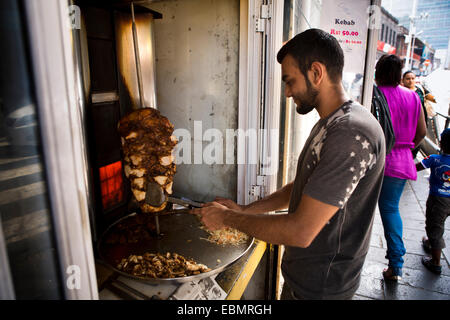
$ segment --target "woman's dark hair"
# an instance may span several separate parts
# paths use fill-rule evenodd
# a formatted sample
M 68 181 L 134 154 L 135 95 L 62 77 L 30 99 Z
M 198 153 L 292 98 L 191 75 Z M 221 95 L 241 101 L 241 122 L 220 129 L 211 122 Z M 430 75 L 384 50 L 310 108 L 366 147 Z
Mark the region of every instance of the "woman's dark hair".
M 394 55 L 383 55 L 379 60 L 376 65 L 375 69 L 375 79 L 377 84 L 383 86 L 396 86 L 400 84 L 402 77 L 402 70 L 403 64 L 402 60 L 398 57 Z
M 280 64 L 288 54 L 295 59 L 301 72 L 306 76 L 308 70 L 310 70 L 312 63 L 316 61 L 324 64 L 331 80 L 336 83 L 342 81 L 342 74 L 344 63 L 344 56 L 343 51 L 335 37 L 324 31 L 319 29 L 309 29 L 297 35 L 286 43 L 279 51 L 277 55 L 277 60 Z
M 403 80 L 407 74 L 411 73 L 415 75 L 414 72 L 413 73 L 410 69 L 409 71 L 404 72 L 402 78 Z
M 440 141 L 442 152 L 444 152 L 446 154 L 450 154 L 450 128 L 446 128 L 441 134 L 441 141 Z

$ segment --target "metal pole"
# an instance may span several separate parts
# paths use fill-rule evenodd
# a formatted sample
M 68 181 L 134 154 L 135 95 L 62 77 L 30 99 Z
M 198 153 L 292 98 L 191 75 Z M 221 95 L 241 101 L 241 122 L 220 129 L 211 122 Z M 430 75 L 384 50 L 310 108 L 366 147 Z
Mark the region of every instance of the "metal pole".
M 375 11 L 371 14 L 373 14 L 375 19 L 375 23 L 368 30 L 368 37 L 367 50 L 365 62 L 364 75 L 364 80 L 362 90 L 362 97 L 361 101 L 364 106 L 370 109 L 372 99 L 374 79 L 374 73 L 376 60 L 377 50 L 377 40 L 378 40 L 381 27 L 381 17 L 378 23 L 378 17 L 376 17 L 377 11 Z M 381 0 L 372 0 L 371 3 L 372 8 L 379 8 L 381 5 Z
M 412 40 L 412 36 L 415 32 L 414 28 L 416 11 L 417 5 L 417 0 L 414 0 L 413 5 L 412 11 L 410 19 L 410 25 L 408 37 L 410 38 L 409 41 L 408 45 L 406 58 L 405 69 L 408 70 L 410 69 L 410 56 Z
M 132 22 L 133 42 L 134 46 L 135 58 L 137 77 L 139 94 L 140 104 L 139 108 L 144 108 L 143 86 L 142 85 L 142 77 L 140 61 L 139 49 L 138 42 L 136 25 L 135 21 L 134 6 L 133 1 L 131 4 Z
M 134 46 L 137 77 L 139 94 L 140 104 L 140 108 L 144 108 L 144 101 L 143 92 L 142 77 L 140 61 L 139 49 L 138 42 L 136 25 L 135 20 L 134 8 L 134 4 L 132 1 L 131 6 L 132 20 L 133 42 Z M 156 232 L 158 236 L 160 235 L 160 231 L 159 220 L 158 214 L 156 212 L 155 217 Z
M 413 33 L 412 42 L 411 49 L 411 53 L 409 58 L 411 67 L 411 71 L 413 67 L 414 48 L 415 44 L 415 38 L 416 38 L 414 34 Z
M 158 237 L 160 234 L 159 216 L 159 212 L 155 213 L 154 212 L 155 217 L 155 221 L 156 233 Z
M 407 51 L 405 57 L 405 70 L 409 70 L 410 69 L 409 66 L 409 59 L 411 47 L 411 41 L 410 32 L 407 36 L 409 40 L 408 39 L 408 44 Z

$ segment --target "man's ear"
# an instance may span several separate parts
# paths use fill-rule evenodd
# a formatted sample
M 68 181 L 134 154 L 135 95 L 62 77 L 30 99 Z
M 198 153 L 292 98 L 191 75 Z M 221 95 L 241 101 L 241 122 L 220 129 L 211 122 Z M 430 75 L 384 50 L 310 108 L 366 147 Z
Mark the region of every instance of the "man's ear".
M 326 69 L 325 65 L 319 62 L 316 61 L 311 64 L 310 72 L 311 78 L 311 83 L 312 83 L 316 86 L 317 86 L 322 82 L 324 77 L 326 73 Z

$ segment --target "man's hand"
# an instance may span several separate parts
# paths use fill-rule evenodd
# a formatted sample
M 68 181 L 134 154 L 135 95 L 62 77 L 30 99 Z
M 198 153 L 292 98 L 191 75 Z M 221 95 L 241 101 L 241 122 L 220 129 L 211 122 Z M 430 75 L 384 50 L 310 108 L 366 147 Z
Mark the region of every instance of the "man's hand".
M 229 208 L 217 202 L 211 202 L 203 205 L 202 208 L 194 209 L 190 212 L 193 214 L 196 214 L 200 216 L 202 222 L 208 229 L 213 231 L 216 230 L 221 229 L 225 227 L 224 222 L 223 222 Z
M 220 197 L 216 197 L 214 201 L 232 210 L 239 211 L 239 212 L 244 211 L 244 206 L 238 205 L 237 203 L 230 199 Z

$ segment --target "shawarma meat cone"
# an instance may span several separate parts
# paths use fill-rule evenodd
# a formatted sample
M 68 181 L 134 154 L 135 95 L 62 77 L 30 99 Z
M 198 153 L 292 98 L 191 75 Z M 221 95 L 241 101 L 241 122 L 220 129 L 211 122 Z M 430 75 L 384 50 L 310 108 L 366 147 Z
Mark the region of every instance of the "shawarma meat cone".
M 124 158 L 124 171 L 126 176 L 130 181 L 133 194 L 143 212 L 158 212 L 166 208 L 167 202 L 165 202 L 159 207 L 153 207 L 145 202 L 146 192 L 148 183 L 155 182 L 160 185 L 166 195 L 172 194 L 173 177 L 176 171 L 176 166 L 172 152 L 177 143 L 176 137 L 172 135 L 174 128 L 167 118 L 161 115 L 158 110 L 151 108 L 142 108 L 134 111 L 128 114 L 119 121 L 118 130 L 121 137 L 121 141 Z

